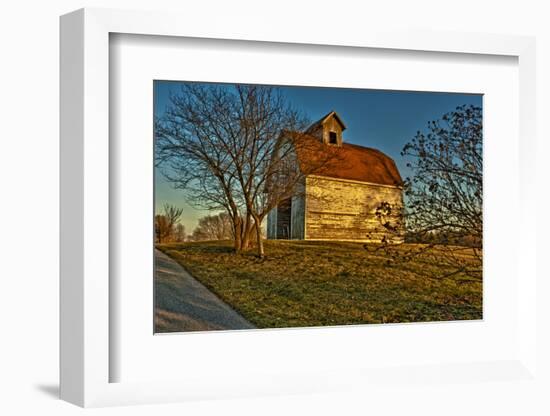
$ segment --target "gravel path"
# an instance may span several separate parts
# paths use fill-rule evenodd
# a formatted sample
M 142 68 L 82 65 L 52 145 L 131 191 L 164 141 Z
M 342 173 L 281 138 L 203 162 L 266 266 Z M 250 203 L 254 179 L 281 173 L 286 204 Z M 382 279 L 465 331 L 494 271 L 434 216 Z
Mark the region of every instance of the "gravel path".
M 155 332 L 172 332 L 218 330 L 251 329 L 255 327 L 193 277 L 175 261 L 160 251 L 155 249 L 156 274 L 155 283 Z

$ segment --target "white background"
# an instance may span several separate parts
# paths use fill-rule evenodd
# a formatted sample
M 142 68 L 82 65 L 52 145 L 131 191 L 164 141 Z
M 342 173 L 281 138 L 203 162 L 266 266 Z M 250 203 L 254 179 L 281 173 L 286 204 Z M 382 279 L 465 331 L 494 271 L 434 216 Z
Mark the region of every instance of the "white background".
M 0 97 L 2 127 L 0 159 L 2 195 L 1 215 L 0 312 L 3 330 L 0 351 L 0 412 L 6 414 L 72 414 L 83 410 L 57 400 L 58 344 L 58 22 L 59 15 L 84 6 L 179 10 L 205 19 L 211 13 L 248 15 L 254 19 L 276 19 L 282 26 L 326 21 L 327 16 L 359 26 L 379 24 L 447 30 L 538 35 L 538 96 L 539 172 L 537 176 L 541 197 L 539 203 L 541 215 L 547 210 L 549 179 L 545 165 L 550 146 L 541 139 L 550 137 L 550 132 L 545 115 L 550 113 L 550 31 L 548 27 L 549 13 L 543 9 L 544 2 L 469 1 L 315 2 L 280 1 L 267 3 L 235 1 L 216 4 L 212 2 L 150 1 L 54 1 L 22 1 L 3 4 L 0 14 L 1 47 L 0 78 Z M 342 392 L 322 395 L 238 400 L 94 410 L 101 414 L 243 414 L 402 414 L 404 410 L 427 414 L 549 414 L 548 403 L 540 391 L 505 383 L 483 386 L 458 383 L 454 385 L 435 385 L 430 388 L 410 388 L 397 392 L 389 385 L 385 393 L 372 397 L 367 390 L 363 395 Z M 539 333 L 543 349 L 538 359 L 548 375 L 548 321 L 549 303 L 540 301 L 540 312 L 545 320 L 545 331 Z M 539 273 L 549 276 L 543 238 L 548 232 L 548 224 L 541 221 L 539 231 Z M 542 281 L 538 293 L 550 293 L 548 282 Z

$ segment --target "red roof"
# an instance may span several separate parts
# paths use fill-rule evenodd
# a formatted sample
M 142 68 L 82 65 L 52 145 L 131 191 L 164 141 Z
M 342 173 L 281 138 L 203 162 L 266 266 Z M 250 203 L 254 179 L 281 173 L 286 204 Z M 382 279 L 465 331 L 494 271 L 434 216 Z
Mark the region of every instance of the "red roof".
M 395 163 L 391 158 L 378 150 L 353 144 L 345 143 L 340 146 L 327 145 L 322 143 L 314 137 L 307 134 L 296 134 L 295 139 L 295 146 L 301 168 L 304 174 L 311 174 L 328 177 L 366 182 L 383 185 L 402 186 L 403 181 Z M 318 162 L 322 159 L 326 162 Z

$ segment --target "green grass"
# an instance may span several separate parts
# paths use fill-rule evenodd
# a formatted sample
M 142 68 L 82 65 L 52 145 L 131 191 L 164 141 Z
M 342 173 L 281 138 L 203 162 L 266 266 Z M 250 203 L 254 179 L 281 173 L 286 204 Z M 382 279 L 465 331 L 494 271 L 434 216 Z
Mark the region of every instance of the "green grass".
M 390 266 L 382 251 L 374 252 L 365 250 L 361 244 L 332 242 L 280 241 L 266 241 L 265 246 L 267 257 L 259 260 L 253 252 L 233 254 L 230 242 L 201 242 L 157 245 L 159 249 L 174 259 L 205 285 L 257 327 L 262 328 L 381 323 L 482 319 L 482 281 L 463 282 L 460 275 L 443 279 L 427 277 L 426 271 L 435 276 L 447 274 L 448 270 L 433 261 L 433 256 L 420 256 L 412 261 Z M 402 245 L 398 250 L 406 250 L 408 245 Z

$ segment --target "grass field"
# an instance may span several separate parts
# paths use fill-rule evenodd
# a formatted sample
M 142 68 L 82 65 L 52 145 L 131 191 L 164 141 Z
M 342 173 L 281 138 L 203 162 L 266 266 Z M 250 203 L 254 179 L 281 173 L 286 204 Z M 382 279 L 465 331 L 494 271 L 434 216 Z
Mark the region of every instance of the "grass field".
M 230 242 L 199 242 L 157 245 L 159 249 L 174 259 L 207 287 L 259 328 L 434 321 L 482 319 L 482 281 L 463 282 L 460 275 L 442 279 L 427 277 L 427 272 L 433 276 L 447 274 L 445 269 L 432 260 L 433 256 L 419 256 L 412 261 L 390 266 L 382 251 L 377 252 L 367 251 L 359 243 L 288 241 L 266 241 L 266 258 L 261 260 L 253 252 L 242 254 L 232 254 Z M 407 244 L 398 249 L 407 250 Z

